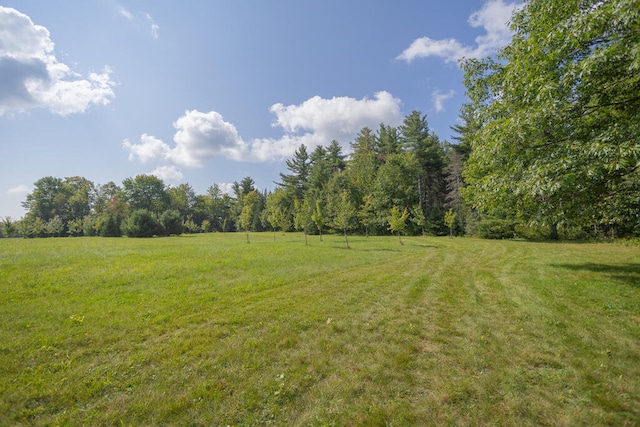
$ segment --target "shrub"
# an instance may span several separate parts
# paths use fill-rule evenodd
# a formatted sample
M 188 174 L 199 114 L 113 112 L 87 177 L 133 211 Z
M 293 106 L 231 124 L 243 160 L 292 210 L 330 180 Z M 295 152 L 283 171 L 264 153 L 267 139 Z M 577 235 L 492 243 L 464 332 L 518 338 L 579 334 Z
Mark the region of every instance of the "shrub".
M 119 237 L 122 235 L 121 226 L 121 221 L 119 217 L 114 215 L 109 215 L 102 223 L 100 230 L 100 236 L 105 237 Z
M 477 226 L 478 234 L 479 237 L 487 239 L 509 239 L 514 237 L 514 225 L 511 221 L 500 219 L 490 218 L 492 219 L 484 219 L 479 222 Z
M 178 211 L 174 210 L 167 210 L 162 213 L 159 220 L 162 227 L 165 235 L 178 235 L 183 233 L 184 229 L 183 221 L 181 215 Z
M 155 214 L 145 209 L 140 209 L 133 212 L 129 217 L 124 228 L 125 234 L 129 237 L 151 237 L 162 234 L 162 228 Z

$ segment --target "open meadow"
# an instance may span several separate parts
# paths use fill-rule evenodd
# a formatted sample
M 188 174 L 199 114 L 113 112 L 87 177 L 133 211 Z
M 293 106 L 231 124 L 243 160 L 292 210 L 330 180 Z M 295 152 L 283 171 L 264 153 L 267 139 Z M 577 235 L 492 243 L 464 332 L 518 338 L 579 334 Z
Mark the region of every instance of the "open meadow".
M 418 237 L 405 237 L 403 246 L 393 237 L 351 237 L 349 251 L 340 236 L 309 236 L 309 247 L 301 234 L 252 233 L 248 244 L 243 233 L 218 233 L 154 239 L 98 238 L 0 239 L 0 425 L 385 425 L 395 426 L 416 425 L 640 425 L 640 248 L 615 244 L 545 243 Z

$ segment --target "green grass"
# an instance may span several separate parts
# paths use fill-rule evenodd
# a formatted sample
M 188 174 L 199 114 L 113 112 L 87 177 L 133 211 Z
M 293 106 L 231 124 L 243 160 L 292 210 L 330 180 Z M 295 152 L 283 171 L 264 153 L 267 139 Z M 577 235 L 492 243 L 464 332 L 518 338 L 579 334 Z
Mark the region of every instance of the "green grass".
M 610 244 L 577 244 L 437 238 L 405 238 L 402 247 L 394 237 L 352 237 L 347 251 L 340 236 L 310 237 L 308 247 L 299 234 L 252 234 L 248 245 L 242 232 L 153 239 L 100 238 L 0 239 L 0 425 L 522 425 L 640 425 L 640 248 Z

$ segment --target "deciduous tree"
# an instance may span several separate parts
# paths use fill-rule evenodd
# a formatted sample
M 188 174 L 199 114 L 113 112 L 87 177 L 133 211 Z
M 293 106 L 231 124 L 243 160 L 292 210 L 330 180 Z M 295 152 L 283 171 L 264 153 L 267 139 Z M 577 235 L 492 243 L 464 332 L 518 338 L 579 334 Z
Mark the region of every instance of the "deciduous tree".
M 638 224 L 638 195 L 640 182 L 640 0 L 531 0 L 511 18 L 515 34 L 511 43 L 503 49 L 497 59 L 469 60 L 464 63 L 466 85 L 481 127 L 473 138 L 473 147 L 465 173 L 469 186 L 465 194 L 480 210 L 489 211 L 501 210 L 522 221 L 547 224 L 553 231 L 558 223 L 576 223 L 584 226 L 599 224 L 625 227 Z

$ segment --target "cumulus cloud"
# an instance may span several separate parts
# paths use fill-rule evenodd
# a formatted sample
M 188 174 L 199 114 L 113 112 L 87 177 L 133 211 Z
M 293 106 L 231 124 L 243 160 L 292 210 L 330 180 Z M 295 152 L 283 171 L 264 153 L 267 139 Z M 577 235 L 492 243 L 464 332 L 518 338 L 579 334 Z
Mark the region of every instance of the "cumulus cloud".
M 173 137 L 174 144 L 170 145 L 157 138 L 144 133 L 137 144 L 125 139 L 122 147 L 129 152 L 129 159 L 144 162 L 161 160 L 188 167 L 202 167 L 206 161 L 216 157 L 256 162 L 278 160 L 290 157 L 302 143 L 312 150 L 319 145 L 327 145 L 335 138 L 348 152 L 349 144 L 363 127 L 377 128 L 380 123 L 395 126 L 402 122 L 401 101 L 387 92 L 377 92 L 373 99 L 365 98 L 359 100 L 348 97 L 336 97 L 327 99 L 315 96 L 298 105 L 273 104 L 270 111 L 276 115 L 272 126 L 282 128 L 284 135 L 279 138 L 257 138 L 250 141 L 244 141 L 233 124 L 225 121 L 221 115 L 214 111 L 206 113 L 195 110 L 187 111 L 174 124 L 176 131 Z
M 123 142 L 123 148 L 128 151 L 130 160 L 137 159 L 144 163 L 155 160 L 169 160 L 176 164 L 189 167 L 202 167 L 204 162 L 218 156 L 239 160 L 246 150 L 245 144 L 239 136 L 234 125 L 225 121 L 221 115 L 214 111 L 204 113 L 196 110 L 186 111 L 173 125 L 176 130 L 173 140 L 175 145 L 171 146 L 159 139 L 146 133 L 141 136 L 139 143 L 131 143 L 127 138 Z
M 442 93 L 441 91 L 437 90 L 432 93 L 432 98 L 434 105 L 435 111 L 438 112 L 444 111 L 444 102 L 449 99 L 450 99 L 455 95 L 455 91 L 451 90 L 446 93 Z
M 335 97 L 328 99 L 317 96 L 311 98 L 298 105 L 291 105 L 275 104 L 269 110 L 277 116 L 272 126 L 282 128 L 286 135 L 278 139 L 255 139 L 251 145 L 251 152 L 254 158 L 259 161 L 289 157 L 302 143 L 312 149 L 319 145 L 328 145 L 332 140 L 336 140 L 348 150 L 348 143 L 353 140 L 359 131 L 366 126 L 376 129 L 380 123 L 394 126 L 400 124 L 402 120 L 402 114 L 400 108 L 401 101 L 384 90 L 375 94 L 373 99 L 366 98 L 356 99 L 349 97 Z
M 54 44 L 50 37 L 49 31 L 44 27 L 33 23 L 30 17 L 12 8 L 0 6 L 0 115 L 10 112 L 23 112 L 33 108 L 46 108 L 55 113 L 62 115 L 85 112 L 91 105 L 107 105 L 115 95 L 113 89 L 114 83 L 111 79 L 111 71 L 107 66 L 99 73 L 94 73 L 84 76 L 74 72 L 66 64 L 59 62 L 54 53 Z
M 29 193 L 30 189 L 27 185 L 19 185 L 15 187 L 13 187 L 8 189 L 7 194 L 25 194 Z
M 132 143 L 127 139 L 123 140 L 123 146 L 129 153 L 129 160 L 137 159 L 143 163 L 146 163 L 158 159 L 166 159 L 168 156 L 171 148 L 161 140 L 145 133 L 141 135 L 140 142 L 136 144 Z
M 466 46 L 453 38 L 437 40 L 427 37 L 422 37 L 415 40 L 396 59 L 403 60 L 410 63 L 416 58 L 434 56 L 442 58 L 446 62 L 456 62 L 463 58 L 479 58 L 489 55 L 510 42 L 512 35 L 508 23 L 514 11 L 520 9 L 522 5 L 515 3 L 504 3 L 504 0 L 490 0 L 484 4 L 481 10 L 474 12 L 467 21 L 472 28 L 483 28 L 486 33 L 476 38 L 474 46 Z
M 173 124 L 177 131 L 173 139 L 177 146 L 169 153 L 169 158 L 180 165 L 200 167 L 203 162 L 216 156 L 222 156 L 237 160 L 241 158 L 246 149 L 245 144 L 240 137 L 234 125 L 225 121 L 221 115 L 214 111 L 205 113 L 195 110 L 187 112 Z
M 151 174 L 165 181 L 179 182 L 183 180 L 184 176 L 183 174 L 177 167 L 165 165 L 166 166 L 161 166 L 152 171 Z

